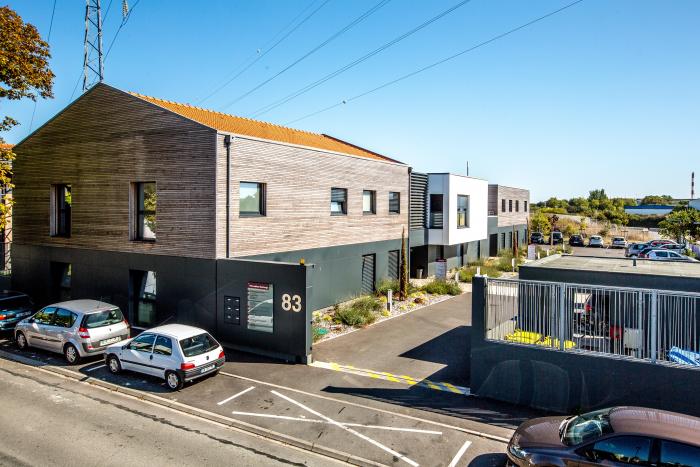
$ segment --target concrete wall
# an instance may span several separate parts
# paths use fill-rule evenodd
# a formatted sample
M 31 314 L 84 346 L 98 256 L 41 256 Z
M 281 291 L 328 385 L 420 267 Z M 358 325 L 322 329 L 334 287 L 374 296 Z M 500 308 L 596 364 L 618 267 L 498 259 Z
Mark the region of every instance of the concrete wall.
M 626 359 L 610 358 L 485 340 L 485 295 L 484 278 L 477 278 L 473 280 L 471 351 L 471 391 L 479 396 L 560 413 L 572 413 L 619 405 L 637 405 L 674 411 L 700 416 L 700 393 L 696 390 L 700 385 L 700 371 Z

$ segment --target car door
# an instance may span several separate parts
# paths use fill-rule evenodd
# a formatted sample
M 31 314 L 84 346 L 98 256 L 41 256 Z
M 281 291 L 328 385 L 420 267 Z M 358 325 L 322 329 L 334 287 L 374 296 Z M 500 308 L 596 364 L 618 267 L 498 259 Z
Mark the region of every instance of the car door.
M 153 351 L 151 358 L 151 362 L 157 372 L 156 376 L 164 377 L 166 369 L 175 369 L 179 368 L 179 364 L 176 363 L 173 354 L 173 342 L 171 338 L 163 335 L 157 335 Z
M 45 307 L 34 315 L 25 335 L 30 346 L 50 350 L 51 348 L 48 342 L 46 334 L 53 320 L 56 309 L 55 307 Z
M 582 457 L 577 464 L 581 467 L 597 467 L 602 466 L 606 467 L 637 466 L 650 466 L 653 439 L 641 436 L 620 435 L 607 437 L 576 451 Z
M 121 358 L 122 368 L 146 374 L 156 375 L 156 371 L 153 369 L 152 360 L 152 353 L 156 335 L 151 333 L 143 333 L 131 341 L 125 348 Z
M 69 331 L 75 322 L 77 315 L 67 310 L 61 308 L 57 308 L 55 314 L 52 325 L 47 327 L 46 334 L 51 350 L 58 352 L 63 352 L 63 347 L 68 338 Z

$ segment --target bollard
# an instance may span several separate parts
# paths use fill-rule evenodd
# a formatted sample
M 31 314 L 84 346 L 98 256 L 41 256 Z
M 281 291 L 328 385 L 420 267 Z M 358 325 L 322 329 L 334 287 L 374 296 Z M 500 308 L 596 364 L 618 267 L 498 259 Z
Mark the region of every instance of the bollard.
M 387 304 L 388 310 L 389 312 L 393 312 L 393 296 L 392 291 L 390 288 L 387 292 Z
M 477 266 L 476 273 L 477 276 L 480 276 L 481 275 L 480 266 Z
M 512 258 L 511 261 L 512 268 L 512 272 L 515 272 L 515 258 Z

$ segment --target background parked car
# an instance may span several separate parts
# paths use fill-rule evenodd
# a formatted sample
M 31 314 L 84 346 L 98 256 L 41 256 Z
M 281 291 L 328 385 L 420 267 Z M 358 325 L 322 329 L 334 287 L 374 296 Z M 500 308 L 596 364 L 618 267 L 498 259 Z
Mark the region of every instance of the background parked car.
M 569 241 L 569 245 L 572 246 L 581 246 L 581 247 L 585 246 L 584 240 L 582 236 L 577 234 L 575 234 L 570 236 Z
M 688 256 L 677 253 L 677 252 L 664 249 L 653 249 L 649 250 L 645 249 L 641 253 L 639 257 L 651 260 L 660 261 L 677 261 L 696 262 L 696 260 Z
M 32 314 L 34 309 L 34 305 L 30 297 L 20 292 L 10 291 L 0 291 L 0 331 L 13 330 L 18 322 Z
M 679 413 L 639 407 L 616 407 L 569 417 L 549 417 L 533 419 L 524 423 L 515 431 L 506 449 L 509 462 L 519 467 L 530 466 L 615 466 L 620 465 L 697 466 L 700 458 L 700 419 Z
M 530 242 L 536 244 L 544 244 L 545 242 L 544 235 L 540 232 L 532 232 L 530 238 Z
M 142 333 L 129 341 L 109 346 L 105 353 L 105 361 L 110 372 L 116 374 L 123 370 L 129 370 L 162 378 L 171 390 L 178 390 L 187 382 L 209 375 L 216 374 L 225 362 L 224 350 L 218 342 L 204 330 L 194 327 L 177 324 L 171 324 L 150 329 Z
M 550 235 L 551 239 L 550 237 L 551 244 L 563 244 L 563 236 L 562 232 L 558 231 L 553 231 Z
M 635 258 L 633 257 L 638 257 L 640 252 L 649 246 L 645 243 L 633 243 L 628 246 L 625 251 L 625 256 L 628 257 Z
M 604 246 L 604 242 L 602 237 L 598 235 L 592 235 L 589 239 L 588 247 L 594 247 L 603 248 Z
M 611 248 L 626 248 L 627 246 L 627 241 L 623 238 L 625 237 L 614 237 L 612 240 L 611 244 Z
M 74 300 L 50 305 L 42 309 L 32 316 L 19 322 L 15 329 L 15 339 L 18 347 L 23 350 L 29 347 L 34 347 L 63 354 L 68 364 L 77 364 L 82 357 L 101 354 L 108 345 L 130 338 L 130 328 L 118 306 L 94 300 Z

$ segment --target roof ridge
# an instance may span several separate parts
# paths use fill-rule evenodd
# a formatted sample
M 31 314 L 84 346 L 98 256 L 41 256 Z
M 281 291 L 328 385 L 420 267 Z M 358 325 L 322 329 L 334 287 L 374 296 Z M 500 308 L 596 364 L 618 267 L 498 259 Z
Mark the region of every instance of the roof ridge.
M 174 105 L 182 106 L 227 117 L 231 117 L 271 126 L 283 129 L 291 130 L 316 136 L 322 136 L 326 137 L 327 135 L 299 129 L 251 118 L 227 113 L 197 106 L 188 103 L 178 102 L 156 97 L 146 95 L 131 91 L 126 91 L 130 94 L 143 99 L 158 101 Z

